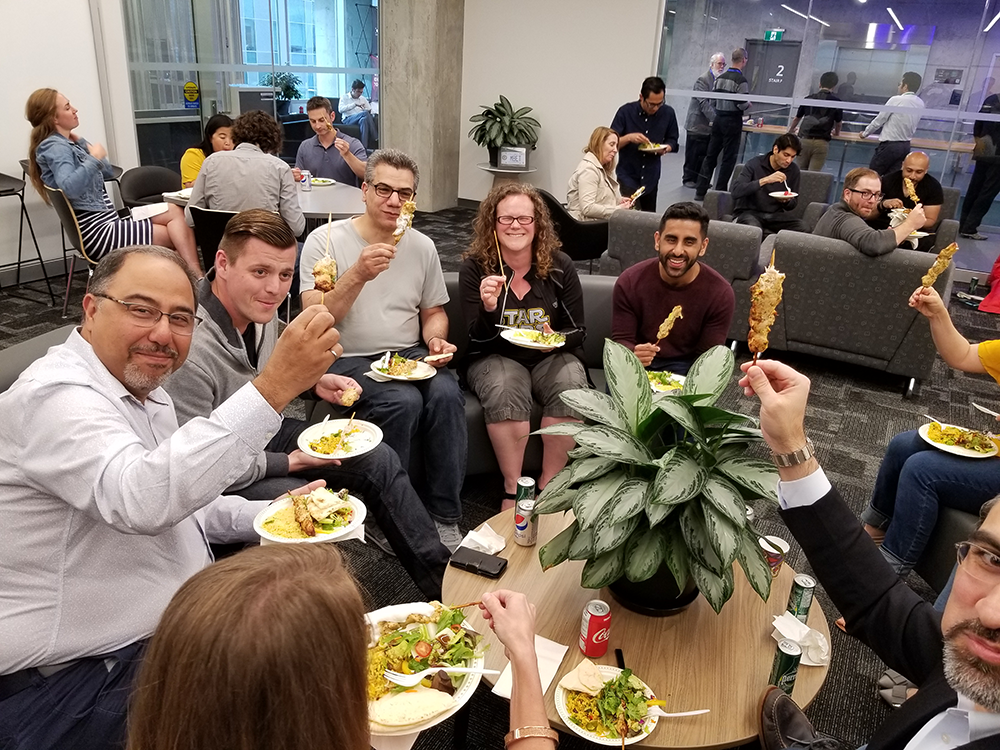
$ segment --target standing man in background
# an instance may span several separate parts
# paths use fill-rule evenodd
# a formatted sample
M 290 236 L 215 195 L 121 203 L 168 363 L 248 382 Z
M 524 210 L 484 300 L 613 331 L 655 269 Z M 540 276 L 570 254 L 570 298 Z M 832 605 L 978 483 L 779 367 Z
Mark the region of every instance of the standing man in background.
M 840 136 L 843 110 L 828 107 L 803 105 L 799 108 L 789 131 L 793 133 L 801 126 L 798 135 L 801 141 L 801 150 L 797 158 L 798 165 L 802 170 L 821 171 L 827 157 L 829 146 L 832 136 Z M 810 99 L 841 101 L 832 91 L 839 79 L 835 72 L 825 72 L 820 78 L 820 90 L 806 97 Z
M 882 176 L 901 169 L 903 161 L 910 151 L 911 146 L 910 142 L 917 129 L 921 116 L 919 112 L 908 114 L 882 112 L 862 130 L 861 137 L 866 139 L 871 133 L 881 130 L 878 145 L 868 166 Z M 923 80 L 918 73 L 910 71 L 903 74 L 898 90 L 899 94 L 888 99 L 886 103 L 888 107 L 912 108 L 916 110 L 923 109 L 926 104 L 916 95 Z
M 726 190 L 736 162 L 742 130 L 743 116 L 750 106 L 749 100 L 714 99 L 713 103 L 715 110 L 715 117 L 705 159 L 702 164 L 696 188 L 695 201 L 701 201 L 710 187 L 712 176 L 721 152 L 722 158 L 716 182 L 716 190 Z M 730 68 L 716 78 L 713 90 L 718 93 L 733 94 L 749 94 L 749 84 L 742 72 L 747 63 L 747 53 L 742 47 L 732 51 Z
M 643 80 L 639 100 L 622 105 L 618 110 L 610 126 L 619 134 L 619 156 L 617 175 L 622 196 L 627 198 L 642 186 L 645 192 L 638 200 L 638 206 L 642 211 L 655 212 L 658 187 L 661 170 L 660 158 L 663 154 L 677 151 L 679 131 L 674 110 L 664 103 L 665 85 L 661 78 L 652 76 Z M 645 144 L 658 144 L 661 148 L 639 150 Z
M 685 159 L 683 167 L 683 187 L 695 189 L 699 172 L 707 150 L 715 115 L 715 111 L 711 100 L 705 98 L 691 97 L 685 126 L 686 132 Z M 695 81 L 693 89 L 697 91 L 709 91 L 713 89 L 715 78 L 726 69 L 725 55 L 720 51 L 711 56 L 709 70 Z

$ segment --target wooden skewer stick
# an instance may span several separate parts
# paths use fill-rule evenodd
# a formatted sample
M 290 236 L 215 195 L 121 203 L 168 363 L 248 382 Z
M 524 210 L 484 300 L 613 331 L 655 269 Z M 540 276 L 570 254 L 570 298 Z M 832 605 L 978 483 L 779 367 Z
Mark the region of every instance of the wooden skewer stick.
M 458 605 L 450 605 L 449 609 L 461 609 L 473 606 L 478 606 L 482 601 L 476 601 Z
M 498 259 L 500 267 L 500 271 L 504 278 L 504 284 L 506 289 L 509 295 L 509 286 L 506 275 L 502 259 L 502 257 L 496 230 L 494 230 L 494 235 L 496 250 L 497 248 Z

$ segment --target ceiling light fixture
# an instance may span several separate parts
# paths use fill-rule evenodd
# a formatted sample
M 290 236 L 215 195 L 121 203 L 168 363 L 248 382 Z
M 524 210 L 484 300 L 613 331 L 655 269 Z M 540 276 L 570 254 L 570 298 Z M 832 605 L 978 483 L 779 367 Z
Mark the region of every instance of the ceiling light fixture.
M 992 28 L 997 22 L 1000 18 L 1000 11 L 993 18 L 987 26 L 983 29 L 983 33 L 989 32 Z
M 901 32 L 904 28 L 904 27 L 899 20 L 894 12 L 891 7 L 886 7 L 887 11 Z
M 829 24 L 814 16 L 805 14 L 785 4 L 781 4 L 781 7 L 796 15 L 800 16 L 801 18 L 809 20 L 810 19 L 815 21 L 819 23 L 824 26 L 829 27 Z
M 809 18 L 817 22 L 826 27 L 830 27 L 830 24 L 823 21 L 814 16 L 810 15 L 809 14 Z

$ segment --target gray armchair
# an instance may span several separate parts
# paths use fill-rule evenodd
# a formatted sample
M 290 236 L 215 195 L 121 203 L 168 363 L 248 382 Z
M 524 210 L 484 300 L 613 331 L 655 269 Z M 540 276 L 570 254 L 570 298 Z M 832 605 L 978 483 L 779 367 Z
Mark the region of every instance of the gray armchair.
M 833 174 L 803 170 L 800 179 L 799 197 L 796 207 L 788 214 L 805 222 L 807 230 L 811 232 L 819 218 L 829 205 L 831 198 L 830 194 L 833 186 Z M 723 221 L 733 220 L 734 200 L 730 192 L 709 190 L 706 194 L 704 206 L 710 218 Z M 742 171 L 743 164 L 738 164 L 735 168 L 730 186 Z

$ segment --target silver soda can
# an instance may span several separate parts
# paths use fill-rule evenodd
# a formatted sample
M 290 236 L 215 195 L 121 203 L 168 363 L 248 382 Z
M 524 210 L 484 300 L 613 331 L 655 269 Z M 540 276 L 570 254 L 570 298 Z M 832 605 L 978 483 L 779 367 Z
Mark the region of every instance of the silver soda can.
M 793 578 L 793 584 L 786 609 L 800 621 L 805 623 L 807 619 L 809 610 L 814 596 L 816 581 L 808 575 L 798 574 Z
M 515 505 L 514 522 L 515 526 L 514 539 L 518 545 L 528 547 L 537 544 L 538 518 L 534 513 L 535 497 L 535 480 L 529 477 L 520 477 L 517 482 L 516 507 Z
M 302 170 L 302 191 L 312 191 L 312 177 L 311 173 L 307 170 Z
M 781 639 L 777 645 L 777 651 L 769 680 L 769 684 L 777 686 L 787 694 L 791 695 L 794 686 L 801 657 L 801 647 L 794 641 L 787 639 Z

